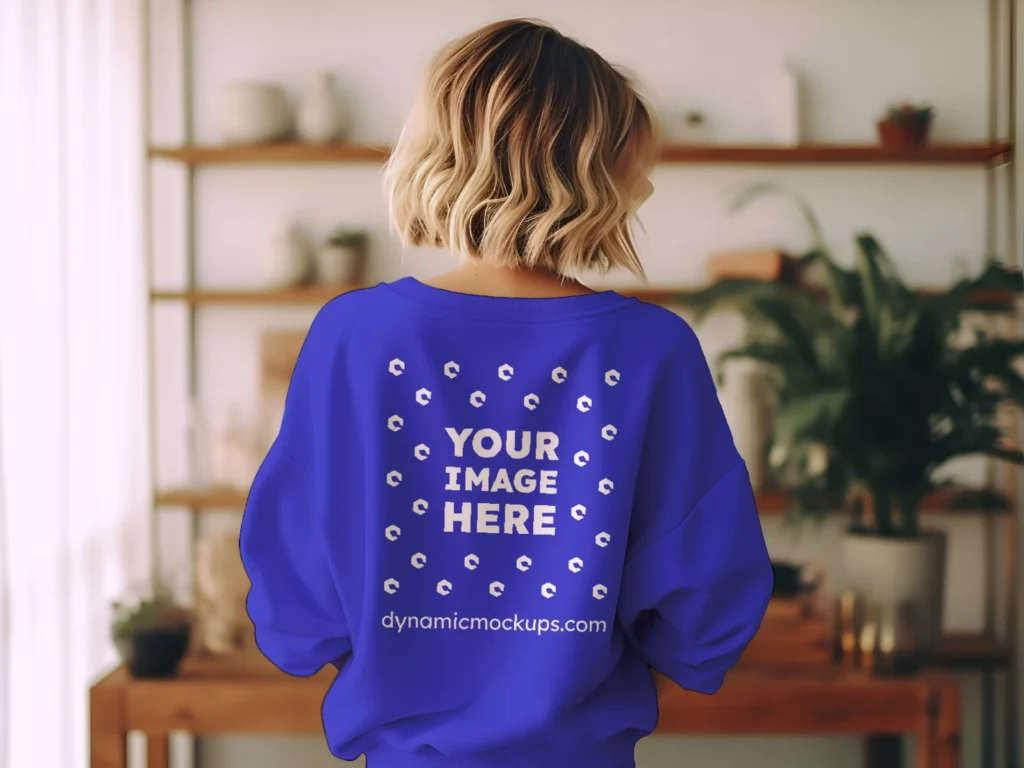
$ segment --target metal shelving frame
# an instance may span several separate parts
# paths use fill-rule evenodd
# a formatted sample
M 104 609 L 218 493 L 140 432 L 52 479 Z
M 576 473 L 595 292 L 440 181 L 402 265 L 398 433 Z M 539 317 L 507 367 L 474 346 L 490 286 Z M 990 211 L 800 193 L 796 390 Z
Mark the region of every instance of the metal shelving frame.
M 1024 722 L 1019 709 L 1019 686 L 1024 685 L 1021 652 L 1017 642 L 1018 626 L 1024 622 L 1018 584 L 1024 577 L 1018 567 L 1019 550 L 1024 544 L 1024 531 L 1018 524 L 1018 473 L 1009 467 L 991 476 L 1013 498 L 1013 514 L 1001 518 L 985 517 L 985 630 L 1006 642 L 1011 660 L 1008 670 L 986 666 L 978 670 L 982 681 L 982 714 L 981 763 L 984 768 L 994 768 L 999 753 L 1006 768 L 1017 768 L 1019 755 L 1024 748 Z M 1016 50 L 1024 24 L 1018 16 L 1016 0 L 987 0 L 988 103 L 987 136 L 990 143 L 1005 141 L 1016 148 L 1024 138 L 1018 122 L 1017 80 L 1020 64 Z M 985 252 L 1004 254 L 1005 259 L 1020 266 L 1024 261 L 1024 236 L 1021 231 L 1017 184 L 1024 180 L 1014 156 L 1008 163 L 992 163 L 986 167 L 986 203 Z M 198 0 L 179 0 L 182 113 L 181 145 L 191 146 L 194 132 L 192 5 Z M 197 244 L 196 239 L 196 174 L 199 170 L 193 163 L 183 163 L 184 185 L 184 208 L 185 292 L 196 289 Z M 152 46 L 153 34 L 152 0 L 142 0 L 142 14 L 144 115 L 143 122 L 147 147 L 152 141 Z M 157 419 L 155 389 L 157 354 L 153 301 L 148 312 L 150 388 L 150 476 L 157 482 Z M 184 302 L 187 349 L 186 376 L 188 396 L 197 398 L 199 374 L 196 356 L 197 306 L 192 302 Z M 147 276 L 152 289 L 154 219 L 152 157 L 147 156 L 144 190 L 144 204 Z M 149 543 L 155 576 L 161 565 L 156 516 L 160 508 L 154 487 L 152 536 Z M 198 532 L 196 509 L 188 516 L 193 552 Z M 1015 313 L 1012 332 L 1018 332 Z M 1003 717 L 999 717 L 1000 699 L 1003 706 Z

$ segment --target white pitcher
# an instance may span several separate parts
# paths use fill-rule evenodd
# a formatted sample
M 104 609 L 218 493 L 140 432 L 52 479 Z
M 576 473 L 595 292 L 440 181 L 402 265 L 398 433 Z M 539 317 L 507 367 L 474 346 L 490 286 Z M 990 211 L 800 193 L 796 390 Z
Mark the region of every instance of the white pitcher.
M 297 119 L 297 128 L 300 139 L 308 143 L 323 144 L 340 139 L 344 126 L 344 114 L 334 75 L 329 72 L 321 72 L 316 75 L 300 107 Z

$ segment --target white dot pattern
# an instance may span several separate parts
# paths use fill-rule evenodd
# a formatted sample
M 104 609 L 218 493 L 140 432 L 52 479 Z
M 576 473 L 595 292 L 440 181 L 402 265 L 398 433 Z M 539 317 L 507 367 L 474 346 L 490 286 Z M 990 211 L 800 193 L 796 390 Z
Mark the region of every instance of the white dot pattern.
M 395 357 L 388 362 L 388 373 L 397 379 L 407 373 L 407 366 L 403 358 Z M 429 559 L 426 553 L 417 551 L 409 557 L 409 566 L 420 572 L 427 570 Z M 588 394 L 581 394 L 576 398 L 575 407 L 580 414 L 588 414 L 595 406 L 595 400 Z M 461 364 L 454 360 L 450 360 L 442 366 L 443 376 L 450 381 L 458 378 L 462 372 Z M 406 417 L 401 414 L 394 414 L 387 419 L 386 428 L 392 433 L 400 433 L 406 426 Z M 528 392 L 522 395 L 522 406 L 529 411 L 539 410 L 542 400 L 536 392 Z M 576 578 L 584 572 L 584 558 L 574 556 L 564 563 L 568 572 Z M 427 387 L 419 387 L 414 394 L 415 402 L 422 406 L 430 405 L 435 393 Z M 563 385 L 569 378 L 569 369 L 558 365 L 551 369 L 550 380 L 557 385 Z M 497 599 L 504 596 L 507 589 L 506 582 L 492 579 L 486 586 L 488 593 Z M 579 449 L 573 455 L 573 464 L 581 469 L 587 467 L 592 459 L 590 450 Z M 497 367 L 497 378 L 503 382 L 511 382 L 515 375 L 515 367 L 508 362 Z M 446 577 L 436 581 L 435 590 L 439 596 L 449 596 L 455 589 L 455 584 Z M 588 507 L 580 502 L 570 507 L 570 517 L 581 524 L 587 519 Z M 618 428 L 612 424 L 605 424 L 597 431 L 601 440 L 611 443 L 618 435 Z M 412 449 L 413 458 L 421 462 L 426 461 L 431 455 L 430 445 L 418 442 Z M 464 555 L 463 564 L 465 571 L 472 572 L 481 567 L 481 559 L 475 552 Z M 425 518 L 431 506 L 426 499 L 418 498 L 411 505 L 412 514 Z M 540 587 L 540 595 L 546 599 L 555 599 L 558 594 L 558 584 L 547 580 Z M 515 559 L 515 570 L 525 574 L 534 566 L 533 558 L 524 554 Z M 401 588 L 400 579 L 391 576 L 383 581 L 383 591 L 390 595 L 397 594 Z M 469 395 L 469 403 L 476 409 L 482 408 L 487 401 L 487 392 L 476 390 Z M 621 373 L 613 368 L 604 372 L 603 381 L 608 387 L 616 387 L 621 381 Z M 393 469 L 386 474 L 387 485 L 397 489 L 402 484 L 403 476 L 401 469 Z M 398 542 L 402 535 L 401 527 L 395 523 L 385 527 L 384 536 L 389 542 Z M 597 491 L 604 496 L 610 495 L 615 488 L 612 478 L 602 477 L 597 483 Z M 609 547 L 613 538 L 607 531 L 600 531 L 594 535 L 594 544 L 601 549 Z M 591 595 L 595 600 L 604 600 L 610 591 L 604 584 L 592 584 Z

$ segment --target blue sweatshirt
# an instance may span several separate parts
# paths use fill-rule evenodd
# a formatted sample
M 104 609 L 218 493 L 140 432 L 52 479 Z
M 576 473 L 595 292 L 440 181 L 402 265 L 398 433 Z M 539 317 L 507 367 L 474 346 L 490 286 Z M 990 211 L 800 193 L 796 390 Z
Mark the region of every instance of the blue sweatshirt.
M 714 694 L 759 626 L 772 589 L 772 572 L 745 466 L 735 448 L 704 356 L 692 329 L 672 312 L 609 292 L 552 299 L 493 298 L 451 293 L 408 278 L 337 297 L 314 320 L 293 373 L 281 429 L 251 488 L 242 523 L 240 549 L 252 585 L 247 605 L 261 653 L 287 674 L 307 677 L 331 662 L 340 669 L 322 705 L 329 748 L 343 760 L 366 753 L 368 768 L 625 768 L 634 766 L 633 746 L 656 726 L 658 711 L 651 666 L 687 689 Z

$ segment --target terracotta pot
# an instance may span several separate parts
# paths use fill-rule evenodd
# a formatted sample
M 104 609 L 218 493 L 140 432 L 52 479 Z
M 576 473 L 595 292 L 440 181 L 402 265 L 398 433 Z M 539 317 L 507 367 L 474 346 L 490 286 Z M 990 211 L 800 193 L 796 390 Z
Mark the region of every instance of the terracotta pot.
M 927 144 L 931 121 L 902 121 L 898 122 L 884 119 L 877 122 L 877 129 L 880 142 L 884 148 L 903 149 L 922 146 Z

